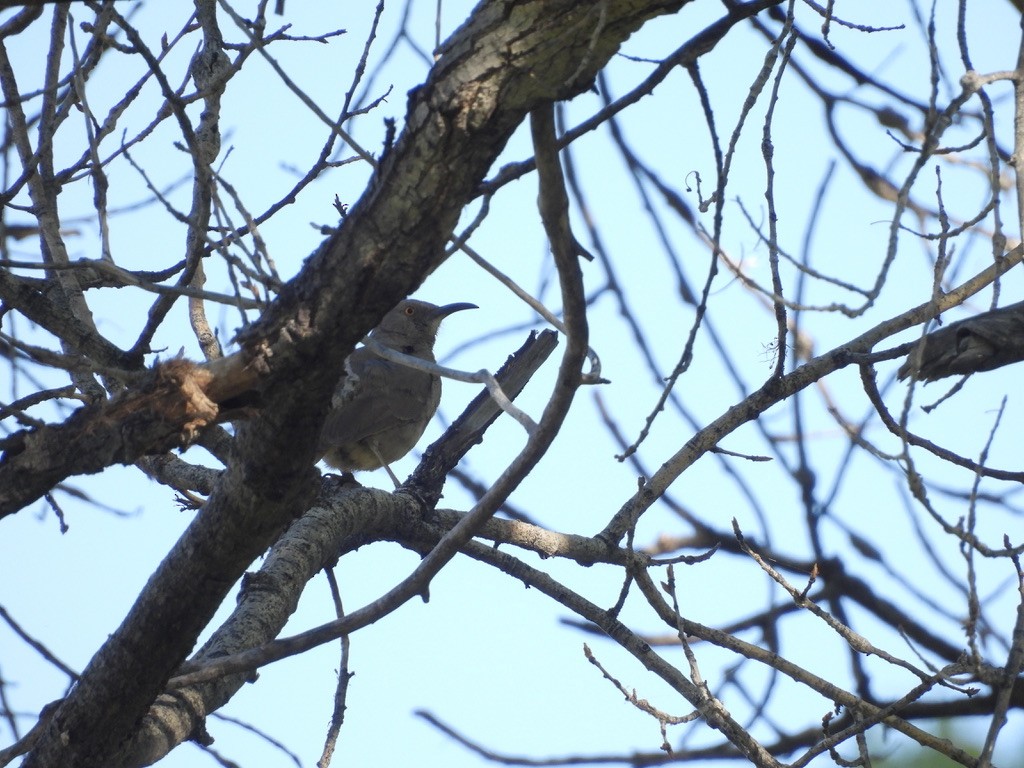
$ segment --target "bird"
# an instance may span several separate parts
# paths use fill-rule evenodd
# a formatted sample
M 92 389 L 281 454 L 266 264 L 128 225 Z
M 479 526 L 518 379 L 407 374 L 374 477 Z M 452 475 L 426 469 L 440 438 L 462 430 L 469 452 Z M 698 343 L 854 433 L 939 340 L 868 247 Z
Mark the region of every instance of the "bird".
M 988 311 L 967 319 L 952 323 L 923 337 L 896 373 L 899 380 L 911 377 L 927 382 L 954 375 L 964 375 L 992 370 L 1024 359 L 1024 301 Z
M 441 377 L 381 357 L 367 345 L 352 352 L 345 361 L 345 375 L 336 387 L 320 436 L 318 453 L 328 465 L 346 472 L 373 470 L 384 467 L 397 487 L 401 484 L 389 465 L 409 453 L 418 441 L 438 407 L 441 393 Z M 478 307 L 470 303 L 454 303 L 441 306 L 407 298 L 386 314 L 378 326 L 370 332 L 369 338 L 390 349 L 433 363 L 435 339 L 441 322 L 453 313 Z

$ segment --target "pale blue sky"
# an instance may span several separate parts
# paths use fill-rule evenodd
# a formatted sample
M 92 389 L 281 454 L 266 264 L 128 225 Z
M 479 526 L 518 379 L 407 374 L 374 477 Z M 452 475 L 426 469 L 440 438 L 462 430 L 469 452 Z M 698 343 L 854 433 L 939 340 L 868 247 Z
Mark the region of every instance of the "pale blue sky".
M 615 646 L 557 625 L 568 613 L 532 590 L 463 558 L 437 576 L 429 604 L 413 603 L 353 636 L 348 710 L 334 764 L 474 768 L 484 763 L 411 714 L 422 707 L 493 750 L 535 758 L 658 750 L 657 725 L 624 702 L 581 654 L 586 639 L 613 674 L 662 709 L 680 716 L 691 708 Z M 93 478 L 73 480 L 98 501 L 134 514 L 125 519 L 63 497 L 72 530 L 63 536 L 43 504 L 3 521 L 0 531 L 0 604 L 70 666 L 80 670 L 119 621 L 188 520 L 169 491 L 119 466 Z M 659 242 L 602 130 L 579 142 L 574 155 L 595 219 L 664 374 L 671 370 L 688 330 L 693 310 L 681 304 Z M 257 212 L 275 199 L 318 152 L 326 130 L 254 60 L 228 90 L 222 117 L 224 174 Z M 591 391 L 583 391 L 549 457 L 514 495 L 513 502 L 552 529 L 592 535 L 636 488 L 636 471 L 611 459 L 617 449 L 601 428 Z M 339 649 L 333 645 L 265 668 L 224 710 L 265 730 L 312 766 L 320 753 L 333 698 Z M 622 119 L 631 144 L 696 209 L 693 171 L 710 187 L 715 176 L 704 124 L 685 73 L 677 73 Z M 823 131 L 820 106 L 794 78 L 783 89 L 774 125 L 781 244 L 798 254 L 814 194 L 835 153 Z M 285 19 L 297 36 L 343 26 L 349 33 L 329 43 L 277 48 L 284 69 L 330 113 L 336 112 L 363 43 L 373 4 L 308 5 L 288 0 Z M 891 206 L 865 195 L 842 160 L 812 244 L 814 264 L 865 285 L 884 256 Z M 846 476 L 836 515 L 875 543 L 909 575 L 927 571 L 902 508 L 899 479 L 864 454 Z M 547 278 L 546 243 L 535 213 L 535 180 L 528 176 L 503 190 L 472 245 L 532 291 Z M 443 354 L 468 336 L 531 321 L 532 313 L 458 254 L 428 279 L 418 296 L 439 302 L 472 301 L 481 309 L 448 321 L 438 344 Z M 353 163 L 318 182 L 260 231 L 282 275 L 293 275 L 321 238 L 311 224 L 333 223 L 332 198 L 354 203 L 368 178 L 366 165 Z M 658 395 L 610 296 L 592 307 L 592 340 L 611 382 L 600 393 L 632 439 Z M 722 557 L 677 571 L 685 613 L 712 626 L 735 619 L 752 597 L 781 599 L 751 565 Z M 708 315 L 753 388 L 769 374 L 773 321 L 756 298 L 723 273 Z M 751 118 L 732 176 L 724 247 L 767 281 L 767 252 L 739 214 L 738 197 L 760 225 L 765 217 L 760 106 Z M 914 410 L 914 427 L 974 457 L 982 447 L 1001 395 L 1015 392 L 1013 368 L 971 381 L 963 394 L 930 417 Z M 930 295 L 930 274 L 921 246 L 906 236 L 887 291 L 876 308 L 854 322 L 829 314 L 805 319 L 820 353 Z M 841 52 L 922 100 L 927 97 L 926 53 L 914 29 L 869 35 L 835 27 L 831 37 Z M 765 40 L 743 25 L 700 63 L 725 135 L 767 50 Z M 114 258 L 128 268 L 149 269 L 175 262 L 182 251 L 184 232 L 158 205 L 114 220 Z M 673 486 L 674 496 L 723 529 L 734 516 L 750 534 L 762 536 L 759 522 L 712 457 L 705 457 Z M 406 576 L 418 559 L 393 544 L 373 544 L 342 560 L 337 571 L 347 609 L 359 608 Z M 772 538 L 785 553 L 808 556 L 799 497 L 776 463 L 737 466 L 767 500 Z M 62 694 L 66 682 L 0 626 L 0 668 L 16 708 L 30 712 Z M 971 7 L 975 63 L 981 71 L 1013 68 L 1017 21 L 1009 2 L 986 0 Z M 385 105 L 353 126 L 356 137 L 371 151 L 379 152 L 383 117 L 403 118 L 407 91 L 423 79 L 427 66 L 405 47 L 376 78 L 375 95 L 394 85 Z M 677 392 L 705 424 L 736 401 L 736 389 L 702 339 L 694 367 Z M 653 21 L 622 48 L 628 55 L 655 58 L 672 50 L 720 13 L 720 5 L 700 0 L 671 19 Z M 804 394 L 815 469 L 822 489 L 830 486 L 847 441 L 824 410 L 820 391 Z M 848 673 L 840 641 L 810 621 L 783 638 L 783 651 L 824 676 Z M 241 765 L 275 768 L 294 764 L 249 732 L 211 719 L 216 751 Z M 495 478 L 525 440 L 521 428 L 502 418 L 463 466 L 485 480 Z M 117 343 L 129 343 L 150 297 L 111 289 L 95 304 L 100 328 Z M 841 129 L 862 160 L 882 169 L 907 162 L 881 128 L 849 110 Z M 523 556 L 602 605 L 614 603 L 621 575 L 607 567 L 584 568 Z M 188 166 L 175 156 L 173 126 L 167 126 L 133 156 L 164 186 Z M 693 433 L 671 410 L 660 418 L 640 455 L 653 471 Z M 448 363 L 467 369 L 496 368 L 526 335 L 522 330 L 470 347 Z M 853 369 L 828 377 L 824 386 L 846 416 L 857 422 L 869 409 Z M 332 619 L 333 609 L 323 577 L 310 584 L 287 635 Z M 1014 468 L 1024 421 L 1019 400 L 1010 400 L 991 463 Z M 837 4 L 867 25 L 911 24 L 907 3 Z M 166 355 L 200 356 L 180 306 L 157 338 Z M 163 30 L 180 27 L 180 12 L 166 3 L 142 5 L 135 20 L 155 47 Z M 669 225 L 692 285 L 700 287 L 708 253 L 681 225 Z M 830 703 L 794 689 L 777 717 L 800 727 L 821 717 Z M 111 171 L 111 206 L 130 204 L 143 195 L 140 179 L 122 163 Z M 643 519 L 637 542 L 688 531 L 668 510 L 656 508 Z M 100 68 L 88 91 L 95 108 L 137 75 Z M 608 74 L 618 96 L 649 71 L 650 65 L 617 57 Z M 966 171 L 943 189 L 951 208 L 978 204 L 982 193 Z M 16 66 L 41 55 L 46 23 L 9 45 Z M 424 49 L 432 48 L 434 2 L 416 2 L 411 28 Z M 713 690 L 734 658 L 700 645 L 697 653 Z M 749 425 L 722 443 L 735 452 L 767 453 L 762 436 Z M 553 363 L 524 393 L 524 408 L 538 416 L 553 376 Z M 477 389 L 449 381 L 441 411 L 452 419 Z M 81 184 L 63 198 L 65 218 L 89 214 L 90 190 Z M 901 586 L 868 563 L 855 565 L 893 600 L 906 599 Z M 85 221 L 72 257 L 99 257 L 96 226 Z M 160 764 L 170 768 L 214 763 L 186 744 Z M 527 132 L 518 132 L 497 165 L 530 155 Z M 464 18 L 471 4 L 448 2 L 443 11 L 444 36 Z M 877 695 L 898 694 L 912 684 L 906 676 L 877 677 Z M 599 106 L 589 93 L 569 104 L 570 122 L 581 121 Z M 638 626 L 664 633 L 641 606 L 631 602 L 624 615 Z M 792 416 L 781 407 L 764 416 L 769 429 L 788 435 Z M 392 38 L 398 4 L 385 13 L 377 52 Z M 238 314 L 212 310 L 225 338 L 238 328 Z M 471 501 L 451 482 L 443 504 L 465 510 Z M 988 245 L 976 243 L 964 275 L 985 266 Z M 871 638 L 901 656 L 907 653 L 899 639 L 883 631 Z M 605 280 L 598 264 L 585 264 L 585 281 L 592 292 Z M 934 536 L 950 567 L 963 569 L 952 543 Z M 841 530 L 826 525 L 829 546 L 848 553 Z M 1002 303 L 1020 299 L 1019 278 L 1009 275 Z M 827 78 L 839 95 L 862 96 L 840 77 Z M 1001 563 L 986 576 L 987 590 L 1010 576 Z M 984 532 L 996 543 L 1008 517 L 999 515 Z M 953 39 L 943 7 L 937 21 L 944 46 Z M 145 125 L 148 111 L 125 120 L 129 134 Z M 386 474 L 361 475 L 360 481 L 387 489 Z M 733 693 L 726 703 L 741 720 L 747 706 Z M 877 427 L 869 435 L 890 451 L 898 447 Z M 990 607 L 1012 622 L 1012 603 L 1003 600 Z M 951 51 L 944 61 L 954 82 L 960 74 Z M 186 184 L 171 196 L 184 207 L 191 191 Z M 394 467 L 401 477 L 415 466 L 411 456 Z M 228 290 L 222 276 L 213 274 L 209 289 Z M 889 407 L 899 410 L 904 388 L 892 393 Z M 718 740 L 705 730 L 690 746 Z M 961 638 L 953 621 L 936 629 Z M 420 448 L 442 431 L 435 422 Z M 931 174 L 917 193 L 935 189 Z M 588 245 L 578 209 L 577 234 Z M 1006 103 L 1010 88 L 992 89 Z M 681 652 L 663 651 L 683 665 Z M 806 32 L 817 25 L 803 13 Z

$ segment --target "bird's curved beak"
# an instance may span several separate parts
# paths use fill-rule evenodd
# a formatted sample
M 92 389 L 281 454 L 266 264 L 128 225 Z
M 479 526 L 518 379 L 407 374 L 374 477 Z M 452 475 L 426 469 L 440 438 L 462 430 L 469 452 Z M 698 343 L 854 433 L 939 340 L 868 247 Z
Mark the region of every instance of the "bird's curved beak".
M 459 311 L 479 308 L 476 304 L 462 302 L 464 303 L 456 303 L 440 306 L 437 309 L 437 316 L 442 318 Z

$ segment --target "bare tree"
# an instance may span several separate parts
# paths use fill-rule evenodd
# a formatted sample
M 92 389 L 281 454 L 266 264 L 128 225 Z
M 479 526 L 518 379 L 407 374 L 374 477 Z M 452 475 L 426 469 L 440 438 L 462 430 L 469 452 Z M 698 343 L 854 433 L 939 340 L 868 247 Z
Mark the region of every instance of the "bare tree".
M 4 609 L 5 624 L 68 677 L 69 690 L 26 724 L 5 687 L 0 706 L 13 737 L 0 766 L 24 754 L 24 767 L 152 765 L 187 740 L 211 745 L 205 722 L 264 667 L 333 641 L 343 646 L 334 714 L 320 764 L 329 763 L 346 707 L 349 644 L 369 625 L 430 594 L 432 579 L 462 557 L 532 588 L 531 599 L 556 602 L 610 687 L 658 724 L 661 742 L 648 751 L 598 754 L 593 761 L 650 764 L 708 758 L 771 766 L 825 760 L 870 766 L 875 732 L 892 731 L 966 766 L 987 766 L 1024 700 L 1024 584 L 1018 528 L 1019 449 L 999 450 L 1000 420 L 1020 418 L 997 388 L 1012 389 L 1014 369 L 962 380 L 920 411 L 921 381 L 991 370 L 1020 359 L 1019 304 L 997 308 L 1021 258 L 1022 183 L 1014 170 L 1024 148 L 1024 73 L 1016 56 L 994 50 L 965 0 L 954 14 L 914 2 L 866 20 L 859 4 L 659 0 L 484 0 L 455 25 L 438 10 L 433 30 L 415 27 L 416 4 L 377 7 L 349 72 L 333 65 L 310 83 L 291 79 L 287 58 L 341 45 L 331 11 L 312 35 L 284 23 L 297 5 L 196 0 L 189 12 L 93 1 L 23 5 L 0 16 L 0 84 L 5 111 L 0 317 L 10 398 L 0 405 L 0 514 L 24 516 L 41 502 L 64 526 L 69 505 L 116 506 L 114 490 L 97 482 L 123 464 L 173 490 L 194 518 L 84 670 L 72 670 Z M 438 270 L 464 281 L 490 275 L 509 313 L 479 302 L 491 333 L 463 331 L 464 349 L 495 349 L 481 393 L 393 494 L 315 470 L 317 439 L 346 358 L 387 311 Z M 346 611 L 331 569 L 364 544 L 393 541 L 423 558 L 363 607 Z M 284 127 L 290 151 L 302 121 L 321 138 L 304 163 L 251 186 L 229 156 L 252 133 Z M 307 584 L 326 569 L 337 604 L 337 619 L 296 635 L 283 632 Z M 655 704 L 605 658 L 614 645 L 662 682 L 676 699 Z M 299 236 L 275 229 L 297 201 L 329 219 L 302 235 L 320 242 L 300 265 Z M 981 754 L 933 732 L 934 718 L 984 717 Z M 501 755 L 429 713 L 429 721 L 491 761 L 544 760 L 543 754 Z M 405 100 L 388 84 L 402 55 L 418 59 L 424 74 Z M 871 58 L 879 44 L 915 47 L 911 63 L 888 69 Z M 547 521 L 566 503 L 588 508 L 566 533 Z M 522 448 L 490 454 L 493 430 L 513 426 Z M 531 237 L 544 242 L 536 287 L 524 262 Z M 963 306 L 973 316 L 927 336 L 928 324 Z M 549 471 L 566 496 L 524 488 Z M 615 572 L 613 592 L 596 586 L 593 565 Z M 241 578 L 236 606 L 225 621 L 213 619 Z M 689 607 L 696 591 L 716 605 L 706 615 Z M 253 82 L 290 100 L 245 96 Z M 790 712 L 789 696 L 812 696 L 814 707 Z M 1012 59 L 988 75 L 974 58 Z M 524 187 L 537 201 L 528 213 L 516 203 Z M 358 192 L 325 195 L 324 182 Z M 149 216 L 144 243 L 130 235 Z M 402 122 L 385 117 L 398 101 Z

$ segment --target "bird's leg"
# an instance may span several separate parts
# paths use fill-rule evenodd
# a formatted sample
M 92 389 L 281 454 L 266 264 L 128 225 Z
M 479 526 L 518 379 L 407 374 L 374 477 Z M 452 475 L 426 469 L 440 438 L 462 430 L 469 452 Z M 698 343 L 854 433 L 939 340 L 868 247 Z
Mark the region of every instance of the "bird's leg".
M 402 485 L 398 478 L 395 474 L 391 469 L 389 465 L 385 464 L 384 463 L 383 467 L 387 472 L 394 483 L 396 490 Z
M 385 462 L 373 441 L 367 441 L 367 445 L 381 464 L 381 466 L 385 469 L 392 480 L 396 489 L 400 487 L 401 483 L 395 474 L 391 469 L 387 462 Z

